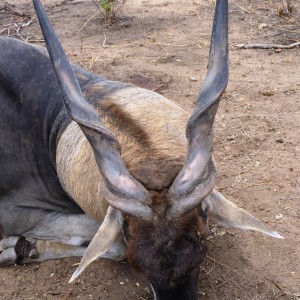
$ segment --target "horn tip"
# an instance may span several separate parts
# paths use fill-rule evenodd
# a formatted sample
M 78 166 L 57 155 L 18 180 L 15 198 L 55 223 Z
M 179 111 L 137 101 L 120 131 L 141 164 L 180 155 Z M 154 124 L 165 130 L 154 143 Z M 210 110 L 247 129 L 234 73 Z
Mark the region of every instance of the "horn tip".
M 76 278 L 82 273 L 83 269 L 79 268 L 78 267 L 72 275 L 70 281 L 69 279 L 69 283 L 73 283 Z
M 286 239 L 284 237 L 277 232 L 275 231 L 273 231 L 269 233 L 269 237 L 270 236 L 274 238 L 281 239 Z

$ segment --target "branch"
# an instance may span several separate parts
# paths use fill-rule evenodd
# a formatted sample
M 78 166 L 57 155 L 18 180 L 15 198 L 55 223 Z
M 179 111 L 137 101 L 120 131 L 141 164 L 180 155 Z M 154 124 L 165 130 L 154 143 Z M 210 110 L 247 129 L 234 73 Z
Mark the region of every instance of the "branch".
M 296 42 L 289 45 L 273 44 L 240 44 L 236 45 L 237 48 L 242 49 L 292 49 L 300 46 L 300 42 Z

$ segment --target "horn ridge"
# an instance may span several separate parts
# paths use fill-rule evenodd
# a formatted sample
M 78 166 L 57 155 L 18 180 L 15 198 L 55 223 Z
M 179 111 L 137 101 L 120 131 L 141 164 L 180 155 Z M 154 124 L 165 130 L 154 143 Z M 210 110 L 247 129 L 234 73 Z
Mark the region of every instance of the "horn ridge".
M 138 198 L 139 202 L 144 202 L 148 193 L 144 186 L 132 177 L 129 173 L 120 155 L 120 146 L 116 137 L 107 129 L 104 126 L 101 119 L 93 108 L 85 99 L 82 93 L 81 89 L 63 49 L 47 17 L 39 0 L 33 0 L 37 16 L 43 33 L 50 58 L 60 86 L 62 93 L 64 105 L 70 118 L 77 122 L 86 137 L 91 145 L 94 152 L 96 161 L 100 171 L 103 176 L 106 187 L 114 194 L 123 196 L 127 201 L 131 203 L 130 208 L 127 213 L 135 215 L 134 204 Z M 145 205 L 139 208 L 138 215 L 149 215 L 149 208 Z
M 212 127 L 221 97 L 225 90 L 228 82 L 229 73 L 228 62 L 228 0 L 217 0 L 215 10 L 209 57 L 208 70 L 204 83 L 197 97 L 194 111 L 190 117 L 187 124 L 186 133 L 188 141 L 188 146 L 186 158 L 184 166 L 175 179 L 170 189 L 170 193 L 177 195 L 179 203 L 187 193 L 192 193 L 201 181 L 211 162 L 213 153 L 213 140 Z M 198 203 L 200 204 L 203 198 L 199 197 Z M 190 205 L 191 209 L 195 205 Z
M 212 33 L 209 57 L 208 70 L 204 83 L 197 97 L 195 109 L 188 122 L 187 127 L 187 136 L 188 138 L 191 130 L 201 119 L 201 115 L 206 112 L 216 103 L 218 103 L 227 86 L 229 74 L 228 63 L 228 0 L 218 0 L 216 5 Z
M 104 135 L 112 142 L 120 148 L 119 143 L 115 136 L 104 127 L 101 120 L 95 111 L 87 101 L 85 100 L 72 68 L 58 39 L 45 13 L 39 0 L 33 0 L 35 8 L 44 37 L 47 48 L 63 95 L 64 101 L 64 105 L 69 116 L 79 124 L 96 131 Z
M 167 219 L 173 219 L 178 218 L 188 212 L 198 207 L 200 203 L 199 204 L 199 199 L 201 200 L 208 196 L 214 188 L 216 179 L 216 166 L 213 160 L 211 160 L 208 166 L 207 171 L 207 175 L 205 180 L 201 180 L 193 190 L 193 191 L 184 195 L 179 196 L 180 198 L 176 201 L 173 204 L 167 211 Z

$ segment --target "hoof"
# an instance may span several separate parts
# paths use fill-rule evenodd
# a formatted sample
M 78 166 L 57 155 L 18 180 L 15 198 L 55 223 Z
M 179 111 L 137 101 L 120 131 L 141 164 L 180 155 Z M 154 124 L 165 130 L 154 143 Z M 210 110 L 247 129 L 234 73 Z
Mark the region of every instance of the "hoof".
M 16 237 L 14 236 L 12 237 L 5 238 L 0 241 L 0 266 L 3 266 L 21 263 L 25 259 L 38 259 L 39 255 L 38 251 L 35 246 L 35 239 L 27 239 L 23 237 Z

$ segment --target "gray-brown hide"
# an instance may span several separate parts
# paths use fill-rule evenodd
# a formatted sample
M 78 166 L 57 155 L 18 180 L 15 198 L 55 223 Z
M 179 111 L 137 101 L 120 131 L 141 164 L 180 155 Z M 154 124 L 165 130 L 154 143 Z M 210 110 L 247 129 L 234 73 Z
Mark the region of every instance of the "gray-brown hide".
M 9 38 L 0 38 L 0 137 L 0 224 L 2 239 L 0 243 L 0 265 L 44 260 L 72 256 L 83 256 L 80 265 L 71 278 L 71 282 L 95 259 L 102 257 L 118 260 L 127 258 L 133 267 L 147 274 L 152 286 L 156 299 L 197 299 L 197 287 L 200 264 L 206 253 L 207 216 L 226 226 L 259 231 L 271 236 L 281 238 L 279 234 L 270 230 L 248 213 L 235 205 L 214 189 L 216 169 L 212 156 L 212 127 L 218 104 L 227 84 L 228 74 L 228 1 L 217 0 L 207 78 L 197 99 L 195 110 L 191 117 L 180 107 L 159 94 L 128 84 L 109 81 L 69 64 L 38 0 L 33 0 L 44 35 L 50 58 L 44 49 Z

